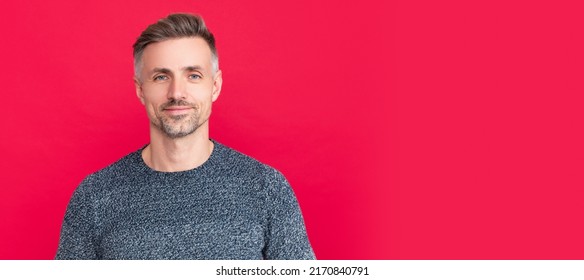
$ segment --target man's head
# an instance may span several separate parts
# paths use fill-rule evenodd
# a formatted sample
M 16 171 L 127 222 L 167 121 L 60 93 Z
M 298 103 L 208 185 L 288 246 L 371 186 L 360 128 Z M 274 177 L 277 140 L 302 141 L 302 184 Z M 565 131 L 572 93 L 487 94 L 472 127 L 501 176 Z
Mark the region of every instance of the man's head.
M 194 133 L 199 127 L 203 128 L 200 135 L 206 135 L 208 131 L 208 120 L 210 116 L 212 103 L 218 98 L 222 83 L 222 75 L 219 69 L 213 35 L 206 28 L 203 21 L 200 17 L 186 14 L 175 14 L 167 17 L 150 26 L 143 32 L 134 45 L 135 75 L 135 84 L 138 97 L 146 109 L 151 125 L 151 134 L 162 135 L 174 139 L 183 137 Z
M 215 39 L 213 35 L 207 28 L 202 18 L 198 15 L 184 14 L 172 14 L 164 18 L 155 23 L 148 26 L 137 39 L 133 46 L 134 66 L 135 77 L 140 78 L 140 73 L 142 66 L 142 56 L 145 49 L 149 44 L 174 39 L 194 37 L 201 37 L 208 45 L 212 54 L 212 63 L 214 72 L 218 71 L 218 56 L 215 44 Z

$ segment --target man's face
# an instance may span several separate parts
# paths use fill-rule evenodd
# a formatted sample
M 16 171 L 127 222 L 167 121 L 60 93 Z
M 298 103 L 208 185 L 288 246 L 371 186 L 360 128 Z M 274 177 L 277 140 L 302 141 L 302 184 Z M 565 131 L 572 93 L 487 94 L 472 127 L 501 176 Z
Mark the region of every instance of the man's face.
M 219 96 L 222 82 L 221 71 L 213 72 L 211 60 L 211 50 L 205 41 L 200 37 L 168 40 L 150 44 L 144 50 L 142 57 L 142 66 L 139 77 L 135 78 L 136 89 L 138 97 L 145 107 L 152 126 L 158 129 L 171 138 L 181 138 L 194 132 L 201 126 L 208 128 L 208 120 L 210 116 L 212 104 Z

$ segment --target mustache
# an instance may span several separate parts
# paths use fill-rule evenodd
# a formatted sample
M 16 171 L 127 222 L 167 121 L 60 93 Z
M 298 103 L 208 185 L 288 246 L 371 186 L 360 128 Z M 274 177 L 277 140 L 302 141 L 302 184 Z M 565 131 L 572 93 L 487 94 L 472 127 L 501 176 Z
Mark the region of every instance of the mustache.
M 187 106 L 191 107 L 196 108 L 196 105 L 183 100 L 171 99 L 169 102 L 165 103 L 160 106 L 160 109 L 163 110 L 169 107 L 178 106 Z

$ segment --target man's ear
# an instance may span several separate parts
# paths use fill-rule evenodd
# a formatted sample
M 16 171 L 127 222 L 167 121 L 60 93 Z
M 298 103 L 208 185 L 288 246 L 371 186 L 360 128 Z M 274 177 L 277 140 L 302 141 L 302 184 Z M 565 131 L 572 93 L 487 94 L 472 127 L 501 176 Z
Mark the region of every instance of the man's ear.
M 222 86 L 222 72 L 221 70 L 217 70 L 216 74 L 215 72 L 213 87 L 212 100 L 213 102 L 217 100 L 220 94 Z
M 134 82 L 136 90 L 136 92 L 137 96 L 142 104 L 145 105 L 145 101 L 144 96 L 142 89 L 142 83 L 141 83 L 139 78 L 138 77 L 134 77 Z

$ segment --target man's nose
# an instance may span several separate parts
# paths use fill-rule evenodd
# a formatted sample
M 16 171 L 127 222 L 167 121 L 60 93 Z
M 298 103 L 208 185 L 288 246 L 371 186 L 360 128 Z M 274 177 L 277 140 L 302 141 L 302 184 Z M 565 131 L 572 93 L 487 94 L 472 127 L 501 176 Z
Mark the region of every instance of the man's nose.
M 173 80 L 169 89 L 168 94 L 168 99 L 185 99 L 186 97 L 186 83 L 180 79 L 173 79 Z

